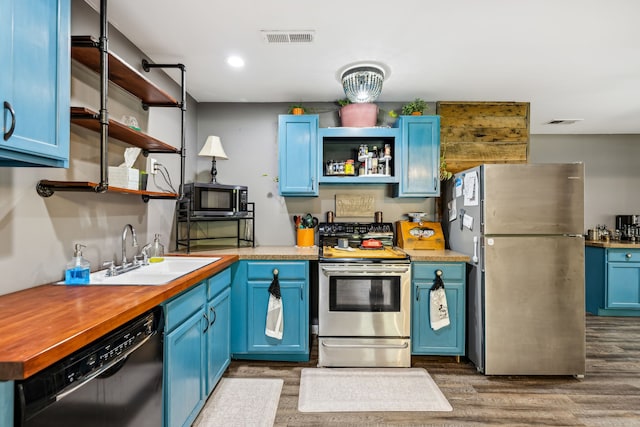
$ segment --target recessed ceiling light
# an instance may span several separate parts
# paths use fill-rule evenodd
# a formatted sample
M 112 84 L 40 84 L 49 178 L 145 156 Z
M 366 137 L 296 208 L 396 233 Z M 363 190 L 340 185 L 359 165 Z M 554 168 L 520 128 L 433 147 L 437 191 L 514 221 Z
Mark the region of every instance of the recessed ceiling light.
M 580 121 L 583 121 L 583 119 L 554 119 L 546 123 L 549 124 L 554 125 L 561 124 L 573 124 Z
M 235 68 L 240 68 L 244 66 L 244 61 L 241 57 L 237 56 L 231 56 L 227 58 L 227 63 L 231 66 Z

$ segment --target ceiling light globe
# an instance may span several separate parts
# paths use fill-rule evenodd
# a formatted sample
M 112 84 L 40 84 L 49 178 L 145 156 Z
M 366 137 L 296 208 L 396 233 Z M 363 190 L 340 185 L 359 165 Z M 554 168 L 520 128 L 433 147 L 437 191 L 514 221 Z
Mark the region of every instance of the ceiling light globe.
M 341 80 L 345 94 L 350 101 L 354 103 L 370 103 L 375 101 L 381 93 L 382 85 L 385 76 L 383 70 L 376 66 L 368 65 L 350 67 L 342 73 Z

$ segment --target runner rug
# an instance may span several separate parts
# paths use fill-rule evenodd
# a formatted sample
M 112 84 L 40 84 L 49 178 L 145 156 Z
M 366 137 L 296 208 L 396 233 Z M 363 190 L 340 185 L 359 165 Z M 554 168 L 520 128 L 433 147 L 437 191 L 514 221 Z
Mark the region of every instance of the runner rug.
M 391 411 L 452 411 L 451 405 L 426 370 L 422 368 L 303 368 L 301 376 L 298 406 L 299 412 L 360 412 Z
M 221 379 L 199 415 L 193 425 L 194 427 L 235 426 L 273 426 L 283 384 L 283 379 L 225 378 Z

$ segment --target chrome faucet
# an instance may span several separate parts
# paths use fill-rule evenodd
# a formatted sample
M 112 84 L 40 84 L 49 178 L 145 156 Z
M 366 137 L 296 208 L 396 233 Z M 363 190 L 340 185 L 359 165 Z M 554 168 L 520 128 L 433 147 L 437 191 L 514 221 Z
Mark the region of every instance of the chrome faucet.
M 126 242 L 127 230 L 131 230 L 132 242 L 132 247 L 138 247 L 137 238 L 136 233 L 134 227 L 130 224 L 126 224 L 123 229 L 122 236 L 122 267 L 127 266 L 126 251 Z M 135 255 L 134 257 L 133 259 L 135 259 Z

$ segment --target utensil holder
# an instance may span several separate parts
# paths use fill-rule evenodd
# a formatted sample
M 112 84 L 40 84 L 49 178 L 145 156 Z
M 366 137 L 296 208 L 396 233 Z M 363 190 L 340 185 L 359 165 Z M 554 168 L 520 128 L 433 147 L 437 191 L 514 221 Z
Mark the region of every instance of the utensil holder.
M 314 246 L 314 240 L 315 236 L 313 228 L 306 228 L 304 229 L 297 229 L 297 246 L 302 247 L 309 247 Z

